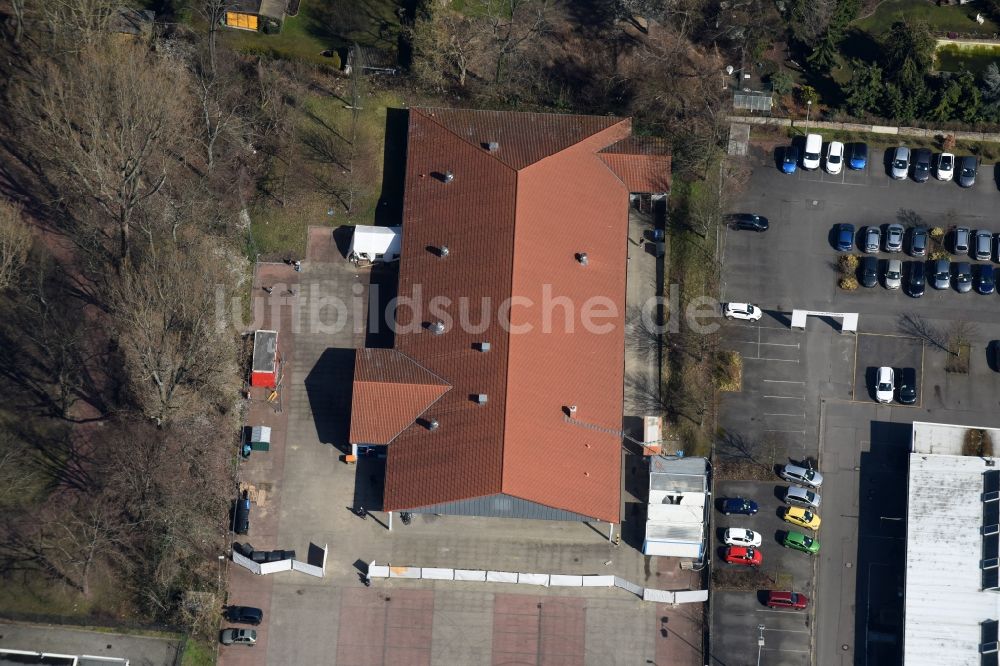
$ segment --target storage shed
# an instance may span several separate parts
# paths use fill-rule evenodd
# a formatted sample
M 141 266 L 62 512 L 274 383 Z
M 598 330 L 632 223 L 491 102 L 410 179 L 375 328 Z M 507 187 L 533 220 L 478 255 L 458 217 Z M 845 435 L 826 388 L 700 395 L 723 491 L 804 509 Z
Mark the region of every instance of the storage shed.
M 348 258 L 352 263 L 364 265 L 382 261 L 397 261 L 400 257 L 401 241 L 402 243 L 401 227 L 355 226 L 352 238 Z
M 286 0 L 231 0 L 225 4 L 225 12 L 222 18 L 223 24 L 227 27 L 253 31 L 278 32 L 285 16 Z
M 251 387 L 275 387 L 277 377 L 277 331 L 260 330 L 255 332 L 253 354 L 251 380 Z

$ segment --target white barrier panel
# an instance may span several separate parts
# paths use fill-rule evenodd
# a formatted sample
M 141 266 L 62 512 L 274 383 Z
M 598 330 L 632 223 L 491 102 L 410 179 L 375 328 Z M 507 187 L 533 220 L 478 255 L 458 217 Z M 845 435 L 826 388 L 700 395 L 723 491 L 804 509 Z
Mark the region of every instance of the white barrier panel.
M 511 572 L 506 572 L 488 571 L 486 575 L 486 582 L 513 583 L 517 583 L 519 574 Z
M 284 571 L 292 570 L 291 559 L 287 559 L 285 560 L 280 560 L 275 562 L 261 563 L 260 566 L 260 574 L 269 574 Z
M 535 585 L 548 586 L 550 577 L 549 575 L 545 574 L 519 573 L 518 576 L 517 582 L 521 584 Z
M 614 581 L 615 586 L 626 590 L 641 597 L 643 596 L 643 588 L 640 586 L 622 578 L 615 576 Z
M 367 575 L 371 578 L 388 578 L 390 575 L 389 567 L 385 565 L 377 565 L 373 564 L 369 565 Z
M 418 567 L 407 567 L 389 566 L 389 578 L 398 578 L 419 579 L 421 576 L 421 569 Z
M 233 562 L 249 570 L 256 575 L 261 575 L 261 570 L 260 565 L 239 553 L 234 550 L 232 553 L 232 558 Z
M 455 569 L 455 581 L 465 581 L 486 582 L 486 572 L 481 570 L 471 570 Z
M 422 578 L 436 580 L 454 580 L 454 570 L 449 568 L 434 568 L 424 567 L 422 570 Z
M 708 600 L 708 590 L 693 590 L 689 591 L 681 591 L 675 592 L 675 603 L 682 603 L 705 602 Z
M 578 587 L 582 586 L 582 576 L 578 575 L 562 575 L 554 574 L 550 576 L 550 584 L 553 586 L 571 586 Z
M 295 560 L 291 560 L 292 570 L 301 572 L 315 577 L 322 578 L 324 577 L 324 570 L 320 567 Z
M 614 576 L 610 575 L 592 575 L 588 576 L 582 576 L 582 587 L 610 587 L 614 585 Z
M 645 589 L 642 597 L 644 601 L 650 601 L 668 603 L 674 603 L 675 596 L 673 592 L 660 590 L 650 589 Z

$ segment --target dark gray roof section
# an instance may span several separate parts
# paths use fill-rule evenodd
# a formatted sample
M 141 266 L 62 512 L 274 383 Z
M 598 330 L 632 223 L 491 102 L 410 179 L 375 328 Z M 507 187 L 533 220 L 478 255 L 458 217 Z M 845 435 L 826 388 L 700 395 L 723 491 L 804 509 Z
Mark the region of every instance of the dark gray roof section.
M 276 347 L 277 331 L 268 331 L 260 330 L 255 332 L 253 355 L 253 363 L 252 368 L 254 372 L 274 372 L 276 363 Z
M 496 494 L 459 501 L 407 510 L 414 513 L 510 518 L 592 522 L 597 519 L 557 509 L 504 494 Z

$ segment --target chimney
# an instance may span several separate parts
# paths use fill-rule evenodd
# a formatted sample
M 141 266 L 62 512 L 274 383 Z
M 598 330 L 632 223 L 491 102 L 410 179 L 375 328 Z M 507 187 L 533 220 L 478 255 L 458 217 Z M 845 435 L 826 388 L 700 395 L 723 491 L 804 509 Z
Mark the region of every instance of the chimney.
M 588 256 L 586 252 L 580 252 L 575 255 L 576 260 L 583 266 L 587 266 L 589 262 Z
M 570 405 L 569 408 L 569 412 L 571 416 L 575 415 L 577 411 L 577 406 L 575 405 Z
M 439 321 L 432 323 L 429 327 L 432 333 L 436 335 L 442 335 L 445 331 L 445 326 L 443 322 Z
M 448 183 L 452 182 L 454 178 L 454 173 L 449 170 L 444 173 L 443 177 L 443 181 L 444 183 Z
M 480 405 L 486 405 L 488 398 L 487 394 L 477 394 L 473 396 L 475 402 L 476 402 Z

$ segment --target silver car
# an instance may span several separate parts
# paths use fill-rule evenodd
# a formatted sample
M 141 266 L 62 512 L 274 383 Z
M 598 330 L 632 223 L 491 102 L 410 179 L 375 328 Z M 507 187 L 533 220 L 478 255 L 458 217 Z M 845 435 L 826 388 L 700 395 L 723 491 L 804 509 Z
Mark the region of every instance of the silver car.
M 895 179 L 906 179 L 908 175 L 910 156 L 910 149 L 904 146 L 900 146 L 895 149 L 891 166 L 891 176 Z
M 957 227 L 954 232 L 954 239 L 953 248 L 955 254 L 964 254 L 968 253 L 971 233 L 969 228 L 961 227 Z
M 898 259 L 890 259 L 887 268 L 885 275 L 885 288 L 890 289 L 898 289 L 901 287 L 902 269 L 902 262 Z
M 981 229 L 976 231 L 974 244 L 975 252 L 975 260 L 986 261 L 991 260 L 992 248 L 992 231 Z
M 895 223 L 887 227 L 885 239 L 885 248 L 887 252 L 901 252 L 903 248 L 903 244 L 905 229 L 901 224 Z
M 823 482 L 823 477 L 820 472 L 810 467 L 804 467 L 799 465 L 787 464 L 782 469 L 779 475 L 784 480 L 801 485 L 816 489 L 820 488 Z
M 870 226 L 866 228 L 864 238 L 864 246 L 865 252 L 872 253 L 876 253 L 880 250 L 881 244 L 881 231 L 879 227 L 875 226 Z

